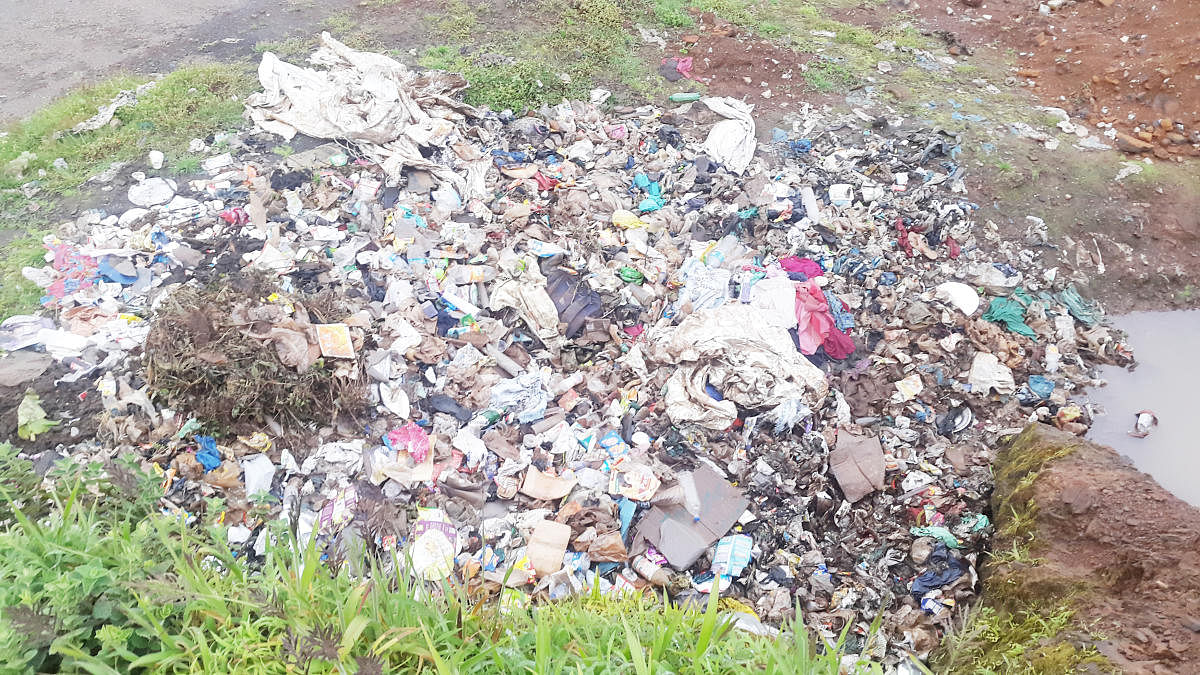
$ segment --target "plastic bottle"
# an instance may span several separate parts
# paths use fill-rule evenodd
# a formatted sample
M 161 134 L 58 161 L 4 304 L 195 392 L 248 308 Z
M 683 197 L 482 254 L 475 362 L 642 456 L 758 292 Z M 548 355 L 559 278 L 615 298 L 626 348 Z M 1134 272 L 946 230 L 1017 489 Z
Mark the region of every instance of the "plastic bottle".
M 692 473 L 688 472 L 683 472 L 678 475 L 679 483 L 683 490 L 684 496 L 684 505 L 686 510 L 693 516 L 694 520 L 699 520 L 701 509 L 700 500 Z
M 634 558 L 631 563 L 632 570 L 655 586 L 666 586 L 670 580 L 670 575 L 667 570 L 656 564 L 643 555 L 639 555 Z
M 449 275 L 451 281 L 457 285 L 463 285 L 480 282 L 489 282 L 496 278 L 497 274 L 497 270 L 493 267 L 488 265 L 456 265 L 450 270 Z
M 738 256 L 741 245 L 736 236 L 731 233 L 726 235 L 719 240 L 715 248 L 708 253 L 706 258 L 706 262 L 709 267 L 715 268 L 725 266 L 727 262 L 730 262 Z
M 677 102 L 677 103 L 698 101 L 701 97 L 701 93 L 689 92 L 687 93 L 673 93 L 667 98 L 672 102 Z

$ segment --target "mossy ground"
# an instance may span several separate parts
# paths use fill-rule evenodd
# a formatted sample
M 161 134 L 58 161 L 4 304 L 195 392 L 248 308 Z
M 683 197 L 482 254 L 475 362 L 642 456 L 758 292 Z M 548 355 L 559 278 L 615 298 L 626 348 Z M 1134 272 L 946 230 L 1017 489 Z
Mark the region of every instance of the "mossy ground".
M 1065 674 L 1091 669 L 1111 670 L 1111 664 L 1088 643 L 1092 637 L 1075 610 L 1078 601 L 1092 591 L 1090 585 L 1055 575 L 1036 556 L 1040 546 L 1034 486 L 1040 473 L 1048 464 L 1070 455 L 1081 443 L 1060 437 L 1046 437 L 1032 424 L 1003 448 L 994 464 L 995 486 L 992 502 L 996 530 L 992 550 L 983 567 L 982 605 L 973 610 L 964 626 L 950 635 L 932 661 L 936 672 L 946 673 Z

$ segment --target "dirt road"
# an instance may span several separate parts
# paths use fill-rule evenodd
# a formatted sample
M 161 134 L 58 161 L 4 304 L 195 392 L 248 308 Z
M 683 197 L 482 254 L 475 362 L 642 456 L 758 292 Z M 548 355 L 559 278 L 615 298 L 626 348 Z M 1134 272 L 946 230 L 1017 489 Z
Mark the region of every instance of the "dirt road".
M 277 40 L 314 27 L 332 12 L 354 5 L 351 0 L 327 0 L 320 3 L 291 0 L 192 0 L 187 3 L 166 3 L 155 0 L 55 0 L 51 2 L 25 2 L 18 0 L 0 0 L 0 9 L 8 43 L 0 53 L 0 125 L 20 119 L 73 88 L 122 71 L 138 73 L 165 72 L 184 60 L 227 58 L 232 55 L 249 54 L 258 41 Z

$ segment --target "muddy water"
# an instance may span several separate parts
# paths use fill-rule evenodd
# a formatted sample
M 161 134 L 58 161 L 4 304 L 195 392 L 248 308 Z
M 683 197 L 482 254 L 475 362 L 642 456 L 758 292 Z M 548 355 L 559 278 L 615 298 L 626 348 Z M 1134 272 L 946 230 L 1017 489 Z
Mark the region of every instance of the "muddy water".
M 1104 366 L 1100 376 L 1108 381 L 1108 386 L 1089 391 L 1090 399 L 1107 413 L 1098 417 L 1088 435 L 1090 440 L 1109 446 L 1132 460 L 1137 467 L 1153 476 L 1163 487 L 1192 504 L 1200 505 L 1200 398 L 1200 311 L 1136 312 L 1113 318 L 1113 324 L 1129 333 L 1129 343 L 1134 349 L 1138 365 L 1132 373 L 1116 366 Z M 1159 424 L 1146 438 L 1133 438 L 1127 432 L 1132 428 L 1135 414 L 1142 410 L 1151 410 L 1158 416 Z

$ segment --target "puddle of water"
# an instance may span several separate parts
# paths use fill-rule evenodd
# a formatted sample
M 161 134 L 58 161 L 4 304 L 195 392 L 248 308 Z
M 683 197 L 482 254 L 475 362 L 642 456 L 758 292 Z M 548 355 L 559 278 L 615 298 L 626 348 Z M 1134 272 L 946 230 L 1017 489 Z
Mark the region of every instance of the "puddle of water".
M 1113 325 L 1129 333 L 1128 343 L 1133 347 L 1138 365 L 1132 373 L 1115 366 L 1102 366 L 1100 375 L 1109 385 L 1088 391 L 1090 401 L 1106 410 L 1106 414 L 1097 416 L 1086 438 L 1112 448 L 1131 459 L 1137 468 L 1151 475 L 1165 488 L 1189 503 L 1200 506 L 1200 457 L 1195 440 L 1200 422 L 1200 311 L 1136 312 L 1112 318 Z M 1160 423 L 1146 438 L 1129 437 L 1136 413 L 1142 410 L 1152 410 Z

